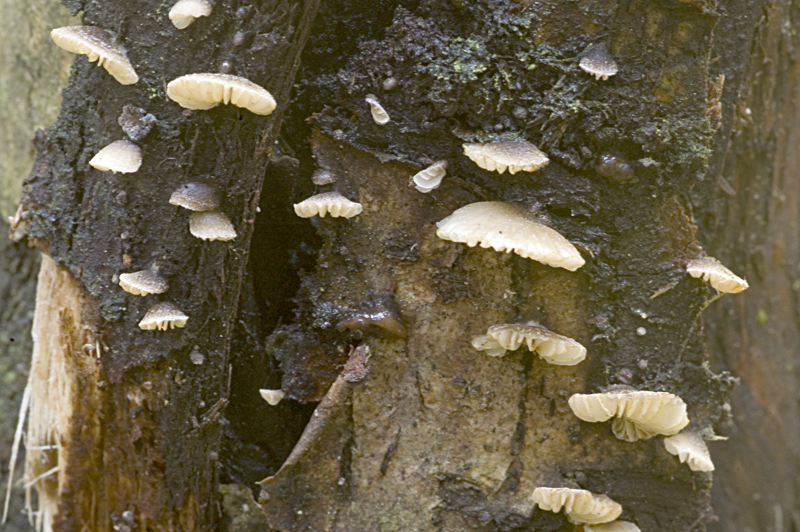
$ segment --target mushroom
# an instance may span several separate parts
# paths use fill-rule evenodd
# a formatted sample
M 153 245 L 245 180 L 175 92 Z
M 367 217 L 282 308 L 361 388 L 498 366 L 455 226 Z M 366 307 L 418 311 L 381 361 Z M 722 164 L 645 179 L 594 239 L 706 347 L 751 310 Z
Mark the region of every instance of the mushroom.
M 139 141 L 145 138 L 150 132 L 157 121 L 156 117 L 145 110 L 131 105 L 125 105 L 122 112 L 118 118 L 118 123 L 129 138 L 134 141 Z
M 268 403 L 273 406 L 277 405 L 285 396 L 285 392 L 281 390 L 261 389 L 259 391 L 262 398 Z
M 268 115 L 273 112 L 276 107 L 276 102 L 268 91 L 256 84 L 246 79 L 234 75 L 210 73 L 200 73 L 182 76 L 170 82 L 167 87 L 167 94 L 169 98 L 185 108 L 197 110 L 207 110 L 222 103 L 235 105 L 260 115 Z
M 448 217 L 437 223 L 437 236 L 443 239 L 466 244 L 471 247 L 479 245 L 484 248 L 492 248 L 497 251 L 509 253 L 512 251 L 523 257 L 532 259 L 554 267 L 560 267 L 574 272 L 586 263 L 576 248 L 559 233 L 535 220 L 532 215 L 519 206 L 502 202 L 478 202 L 459 208 Z
M 226 215 L 218 211 L 203 211 L 201 212 L 193 212 L 190 216 L 190 231 L 193 236 L 203 240 L 211 240 L 228 241 L 234 239 L 237 235 L 231 222 Z
M 584 525 L 584 532 L 641 532 L 640 528 L 633 523 L 626 521 L 614 521 L 606 524 L 596 525 Z
M 475 336 L 472 341 L 473 347 L 478 350 L 485 351 L 491 356 L 503 356 L 508 351 L 515 351 L 525 343 L 531 352 L 535 352 L 548 363 L 556 365 L 576 365 L 586 358 L 586 348 L 570 338 L 554 333 L 540 326 L 506 324 L 490 326 L 485 335 Z
M 55 29 L 51 31 L 51 37 L 57 46 L 69 52 L 88 56 L 90 62 L 98 61 L 98 65 L 103 66 L 120 84 L 127 85 L 136 83 L 139 79 L 124 50 L 115 45 L 109 32 L 100 28 L 92 26 L 70 26 Z
M 749 287 L 748 283 L 743 279 L 737 276 L 717 260 L 711 257 L 698 258 L 688 262 L 686 268 L 688 274 L 695 278 L 701 278 L 705 281 L 710 283 L 717 291 L 724 293 L 738 293 L 743 291 Z
M 511 175 L 521 171 L 532 172 L 549 164 L 549 158 L 533 144 L 523 140 L 517 141 L 499 141 L 481 144 L 477 143 L 471 143 L 463 144 L 464 154 L 481 168 L 490 171 L 496 171 L 502 175 L 507 169 Z
M 177 29 L 184 29 L 194 22 L 195 18 L 210 16 L 213 5 L 207 0 L 179 0 L 171 9 L 169 13 L 169 18 Z
M 160 294 L 168 291 L 168 283 L 166 279 L 158 273 L 151 270 L 143 270 L 133 273 L 124 273 L 119 275 L 119 285 L 124 290 L 134 295 L 138 295 L 145 296 L 151 294 Z
M 682 432 L 673 436 L 664 438 L 664 444 L 666 449 L 669 453 L 678 457 L 681 463 L 687 463 L 690 469 L 694 471 L 712 471 L 715 469 L 705 442 L 699 435 L 693 432 Z
M 422 193 L 428 193 L 439 187 L 443 178 L 446 175 L 447 161 L 439 161 L 419 172 L 412 177 L 415 184 L 415 188 Z
M 612 430 L 617 438 L 631 442 L 641 439 L 648 439 L 658 434 L 665 435 L 674 435 L 681 431 L 689 422 L 684 401 L 678 396 L 665 392 L 619 390 L 615 392 L 594 394 L 575 394 L 569 398 L 569 404 L 574 414 L 579 418 L 588 422 L 603 422 L 617 416 L 612 425 Z
M 351 218 L 361 213 L 363 208 L 361 204 L 349 200 L 337 192 L 327 192 L 310 197 L 303 201 L 294 205 L 294 210 L 299 217 L 308 218 L 318 215 L 323 218 L 328 213 L 333 217 Z
M 374 122 L 379 125 L 384 125 L 390 121 L 389 115 L 381 105 L 375 95 L 368 94 L 365 99 L 369 105 Z
M 585 52 L 579 63 L 580 68 L 589 74 L 594 75 L 597 80 L 606 80 L 618 72 L 617 64 L 608 52 L 605 43 L 590 46 Z
M 311 177 L 312 182 L 316 185 L 321 186 L 331 184 L 336 181 L 336 176 L 330 171 L 326 169 L 320 168 L 314 171 Z
M 133 173 L 139 170 L 142 160 L 140 148 L 135 144 L 127 140 L 118 140 L 105 147 L 96 154 L 89 162 L 90 166 L 102 171 L 110 171 L 113 173 Z
M 587 490 L 564 488 L 551 488 L 541 487 L 535 489 L 531 498 L 544 511 L 559 512 L 562 508 L 570 521 L 576 524 L 599 524 L 613 521 L 622 513 L 622 506 L 605 495 L 596 495 Z
M 187 322 L 188 318 L 175 303 L 167 301 L 158 303 L 151 307 L 139 323 L 139 327 L 144 330 L 167 330 L 173 328 L 183 328 Z
M 191 182 L 180 186 L 173 192 L 168 203 L 194 211 L 202 212 L 215 210 L 219 208 L 220 204 L 219 192 L 214 186 L 199 182 Z

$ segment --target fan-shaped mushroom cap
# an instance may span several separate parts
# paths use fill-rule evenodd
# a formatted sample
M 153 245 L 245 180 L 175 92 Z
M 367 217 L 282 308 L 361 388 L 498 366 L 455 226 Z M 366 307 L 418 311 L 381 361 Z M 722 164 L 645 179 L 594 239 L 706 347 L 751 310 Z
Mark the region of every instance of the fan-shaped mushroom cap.
M 472 341 L 473 347 L 478 350 L 485 351 L 491 356 L 503 356 L 508 351 L 515 351 L 525 343 L 531 352 L 537 352 L 546 362 L 556 365 L 576 365 L 586 358 L 586 349 L 579 343 L 567 337 L 552 332 L 542 327 L 510 324 L 490 326 L 486 334 L 474 337 Z
M 143 270 L 132 273 L 124 273 L 119 275 L 119 284 L 125 291 L 135 295 L 145 296 L 151 294 L 160 294 L 168 291 L 168 282 L 163 276 L 151 270 Z
M 478 245 L 501 252 L 514 252 L 523 257 L 532 259 L 554 267 L 559 267 L 574 271 L 586 263 L 576 248 L 556 231 L 538 222 L 521 207 L 503 202 L 477 202 L 458 209 L 448 217 L 437 223 L 437 236 L 443 239 L 466 244 L 471 247 Z
M 548 157 L 530 142 L 519 140 L 517 141 L 499 141 L 481 144 L 477 143 L 468 143 L 463 145 L 465 155 L 482 168 L 489 171 L 496 171 L 502 175 L 508 168 L 509 173 L 514 174 L 521 171 L 532 172 L 550 163 Z
M 218 190 L 213 186 L 203 183 L 197 182 L 193 182 L 182 185 L 174 191 L 170 198 L 169 203 L 178 206 L 194 211 L 202 212 L 215 210 L 219 208 L 220 200 Z
M 190 216 L 190 231 L 192 235 L 203 240 L 213 240 L 228 241 L 234 239 L 237 235 L 232 224 L 226 215 L 218 211 L 203 211 L 201 212 L 193 212 Z
M 602 422 L 616 416 L 612 426 L 613 433 L 619 438 L 631 442 L 641 439 L 648 439 L 658 434 L 665 435 L 678 434 L 689 422 L 686 410 L 686 405 L 680 397 L 666 392 L 636 391 L 620 391 L 611 393 L 587 394 L 576 394 L 569 398 L 569 404 L 574 414 L 579 418 L 588 422 Z
M 209 16 L 212 10 L 212 4 L 207 0 L 179 0 L 171 9 L 169 13 L 169 18 L 177 29 L 184 29 L 194 22 L 195 19 L 200 17 Z
M 69 52 L 88 56 L 90 62 L 98 61 L 98 65 L 102 66 L 119 82 L 124 85 L 135 84 L 139 78 L 123 50 L 115 45 L 111 36 L 106 30 L 92 26 L 69 26 L 55 29 L 51 31 L 51 37 L 57 46 Z
M 268 403 L 273 406 L 277 405 L 285 396 L 285 392 L 281 390 L 261 389 L 259 391 L 262 398 Z
M 688 274 L 695 278 L 700 278 L 709 283 L 717 290 L 724 293 L 738 293 L 743 291 L 749 287 L 748 283 L 743 279 L 737 276 L 713 257 L 703 257 L 705 258 L 695 259 L 688 262 L 686 268 Z
M 442 180 L 446 173 L 447 161 L 439 161 L 419 172 L 412 177 L 415 184 L 416 189 L 423 193 L 428 193 L 440 186 Z
M 240 77 L 226 74 L 206 73 L 199 73 L 182 76 L 170 82 L 167 87 L 167 96 L 184 108 L 199 110 L 211 109 L 221 103 L 235 105 L 260 115 L 268 115 L 273 112 L 276 107 L 276 102 L 269 92 L 255 83 Z
M 570 521 L 577 524 L 585 523 L 590 524 L 606 523 L 615 520 L 622 513 L 622 506 L 605 495 L 596 495 L 589 491 L 585 490 L 565 488 L 536 488 L 533 493 L 532 499 L 542 510 L 555 512 L 559 512 L 562 508 Z
M 596 525 L 584 525 L 584 532 L 641 532 L 640 528 L 633 523 L 626 521 L 614 521 L 606 524 Z
M 715 469 L 705 442 L 699 435 L 693 432 L 683 432 L 672 436 L 664 438 L 664 444 L 667 451 L 671 454 L 679 457 L 680 463 L 687 463 L 692 471 L 712 471 Z
M 102 171 L 110 171 L 113 173 L 134 173 L 140 168 L 142 160 L 140 148 L 135 144 L 127 140 L 118 140 L 105 147 L 96 154 L 88 163 L 93 167 Z
M 362 213 L 362 206 L 360 203 L 352 202 L 337 192 L 327 192 L 310 197 L 303 201 L 294 205 L 294 210 L 299 217 L 308 218 L 318 215 L 323 218 L 328 213 L 333 217 L 339 217 L 350 218 Z
M 611 76 L 615 75 L 618 71 L 617 65 L 613 58 L 608 52 L 605 44 L 599 44 L 591 47 L 580 60 L 579 65 L 584 71 L 594 76 L 598 80 L 606 80 Z
M 175 303 L 169 302 L 161 302 L 151 307 L 140 322 L 139 327 L 144 330 L 167 330 L 173 328 L 183 328 L 187 322 L 188 318 Z
M 379 125 L 383 125 L 389 122 L 390 118 L 388 114 L 379 102 L 376 96 L 371 94 L 366 96 L 365 100 L 369 104 L 372 116 L 375 123 Z

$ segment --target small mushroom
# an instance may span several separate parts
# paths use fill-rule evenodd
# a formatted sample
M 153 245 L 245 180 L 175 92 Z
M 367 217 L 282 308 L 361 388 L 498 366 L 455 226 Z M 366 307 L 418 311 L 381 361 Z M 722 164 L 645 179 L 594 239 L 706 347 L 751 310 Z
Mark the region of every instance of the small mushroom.
M 641 532 L 640 528 L 633 523 L 627 521 L 623 521 L 614 521 L 606 524 L 596 525 L 584 525 L 584 532 Z
M 540 326 L 505 324 L 490 326 L 485 335 L 475 336 L 472 341 L 473 348 L 485 352 L 491 356 L 504 356 L 507 351 L 515 351 L 525 343 L 531 352 L 536 352 L 548 363 L 556 365 L 576 365 L 586 358 L 586 348 L 570 338 L 552 332 Z
M 605 495 L 596 495 L 589 491 L 585 490 L 565 488 L 551 488 L 541 487 L 535 489 L 531 498 L 542 510 L 554 512 L 564 511 L 570 521 L 576 524 L 598 524 L 610 522 L 618 518 L 622 511 L 622 506 Z
M 125 105 L 121 114 L 118 119 L 118 123 L 129 138 L 134 141 L 140 141 L 148 135 L 157 121 L 156 117 L 145 110 L 131 105 Z
M 355 331 L 359 333 L 363 333 L 373 326 L 383 330 L 386 335 L 390 337 L 406 340 L 407 336 L 406 328 L 394 312 L 385 308 L 377 308 L 367 312 L 359 312 L 351 314 L 337 324 L 337 329 L 342 331 L 347 330 Z
M 370 94 L 367 95 L 365 101 L 369 104 L 372 116 L 376 124 L 380 125 L 384 125 L 390 121 L 389 115 L 381 105 L 375 95 Z
M 237 235 L 231 222 L 226 215 L 219 211 L 203 211 L 201 212 L 193 212 L 190 216 L 190 231 L 193 236 L 203 240 L 211 240 L 228 241 L 234 239 Z
M 119 284 L 125 291 L 135 295 L 145 296 L 151 294 L 160 294 L 168 291 L 168 283 L 166 279 L 158 273 L 151 270 L 144 270 L 133 273 L 124 273 L 119 275 Z
M 693 432 L 682 432 L 673 436 L 664 438 L 664 444 L 666 449 L 669 453 L 678 457 L 681 463 L 687 463 L 690 469 L 694 471 L 712 471 L 715 469 L 707 446 L 704 440 L 697 434 Z
M 273 406 L 277 405 L 285 396 L 285 392 L 281 390 L 264 389 L 260 389 L 259 391 L 262 398 L 268 403 Z
M 209 109 L 222 103 L 235 105 L 260 115 L 268 115 L 273 112 L 276 107 L 276 102 L 268 91 L 256 84 L 244 78 L 227 74 L 205 73 L 200 73 L 182 76 L 170 82 L 167 87 L 167 93 L 168 97 L 186 109 L 203 110 Z
M 171 9 L 169 13 L 169 18 L 173 24 L 178 29 L 184 29 L 194 22 L 196 18 L 210 16 L 213 5 L 207 0 L 179 0 Z
M 98 61 L 98 65 L 103 66 L 120 84 L 127 85 L 136 83 L 139 79 L 124 50 L 115 45 L 109 32 L 100 28 L 92 26 L 70 26 L 55 29 L 51 31 L 51 37 L 57 46 L 69 52 L 88 56 L 90 62 Z
M 135 144 L 127 140 L 120 140 L 111 143 L 96 154 L 88 163 L 93 167 L 102 171 L 110 171 L 113 173 L 133 173 L 139 170 L 142 160 L 140 148 Z
M 183 328 L 187 322 L 188 318 L 175 303 L 167 302 L 158 303 L 151 307 L 139 323 L 139 327 L 144 330 L 168 330 L 172 328 Z
M 743 291 L 749 287 L 748 283 L 743 279 L 737 276 L 717 260 L 711 257 L 698 258 L 688 262 L 686 268 L 688 274 L 695 278 L 701 278 L 705 281 L 710 283 L 717 291 L 724 293 L 738 293 Z
M 574 272 L 586 263 L 576 248 L 559 233 L 535 220 L 533 216 L 520 207 L 512 204 L 501 202 L 477 202 L 456 210 L 453 214 L 437 223 L 437 236 L 443 239 L 466 244 L 471 247 L 478 245 L 484 248 L 490 247 L 499 252 L 514 252 L 521 256 L 555 267 L 560 267 Z
M 336 176 L 330 171 L 326 169 L 320 168 L 314 171 L 311 177 L 312 182 L 316 185 L 321 186 L 331 184 L 336 181 Z
M 502 175 L 508 169 L 509 173 L 514 174 L 521 171 L 532 172 L 550 163 L 548 157 L 530 142 L 520 140 L 518 141 L 499 141 L 481 144 L 477 143 L 468 143 L 463 145 L 465 155 L 483 169 L 490 171 L 495 171 Z
M 299 217 L 308 218 L 318 215 L 323 218 L 328 213 L 333 217 L 351 218 L 361 213 L 363 208 L 361 204 L 349 200 L 337 192 L 328 192 L 313 196 L 297 204 L 294 204 L 294 210 Z
M 630 181 L 635 176 L 633 168 L 626 158 L 619 151 L 613 150 L 602 154 L 599 158 L 595 167 L 598 174 L 604 177 L 620 182 Z
M 440 186 L 442 180 L 446 174 L 447 162 L 445 161 L 439 161 L 419 172 L 412 177 L 415 184 L 415 188 L 422 193 L 428 193 Z
M 219 191 L 213 186 L 205 183 L 197 182 L 191 182 L 180 186 L 173 192 L 168 203 L 194 211 L 200 212 L 217 210 L 220 205 Z
M 618 71 L 617 65 L 613 58 L 608 52 L 605 43 L 590 46 L 584 54 L 579 63 L 580 68 L 589 74 L 594 75 L 597 80 L 606 80 L 611 76 L 615 75 Z
M 680 397 L 666 392 L 634 391 L 623 390 L 618 392 L 591 394 L 575 394 L 569 398 L 569 404 L 574 414 L 579 418 L 588 422 L 603 422 L 615 417 L 612 430 L 617 438 L 631 442 L 641 439 L 648 439 L 658 434 L 665 435 L 674 435 L 681 431 L 689 422 L 684 401 Z

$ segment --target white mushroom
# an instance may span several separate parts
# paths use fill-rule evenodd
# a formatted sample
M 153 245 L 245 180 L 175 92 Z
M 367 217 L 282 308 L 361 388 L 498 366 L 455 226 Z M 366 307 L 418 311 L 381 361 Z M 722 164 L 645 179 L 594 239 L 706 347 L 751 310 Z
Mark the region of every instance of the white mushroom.
M 390 118 L 388 114 L 379 102 L 376 96 L 371 94 L 367 95 L 365 100 L 369 104 L 372 116 L 376 124 L 380 125 L 384 125 L 390 121 Z
M 497 251 L 510 253 L 512 251 L 523 257 L 532 259 L 554 267 L 560 267 L 574 272 L 586 263 L 576 248 L 556 231 L 535 220 L 533 216 L 520 207 L 502 202 L 477 202 L 458 209 L 448 217 L 437 223 L 437 236 L 443 239 L 466 244 L 471 247 L 478 245 L 484 248 L 492 248 Z
M 261 389 L 259 391 L 262 398 L 268 403 L 273 406 L 277 405 L 285 396 L 285 392 L 281 390 Z
M 169 18 L 177 29 L 184 29 L 194 22 L 195 18 L 210 16 L 213 5 L 207 0 L 179 0 L 171 9 L 169 13 Z
M 226 215 L 218 211 L 203 211 L 201 212 L 193 212 L 190 216 L 190 231 L 193 236 L 203 240 L 211 240 L 228 241 L 234 239 L 237 235 L 232 224 Z
M 738 293 L 743 291 L 749 287 L 748 283 L 743 279 L 737 276 L 713 257 L 703 257 L 705 258 L 695 259 L 688 262 L 686 268 L 688 274 L 695 278 L 700 278 L 709 283 L 717 290 L 724 293 Z
M 514 174 L 521 171 L 532 172 L 549 164 L 549 158 L 533 144 L 523 140 L 516 141 L 499 141 L 481 144 L 477 143 L 463 144 L 464 154 L 481 168 L 490 171 L 496 171 L 502 175 L 508 168 L 509 173 Z
M 333 217 L 351 218 L 361 213 L 363 208 L 361 204 L 349 200 L 337 192 L 328 192 L 313 196 L 299 203 L 294 205 L 295 212 L 299 217 L 308 218 L 318 215 L 323 218 L 328 213 Z
M 447 161 L 439 161 L 419 172 L 412 177 L 415 184 L 415 188 L 422 193 L 428 193 L 439 187 L 443 178 L 446 175 Z
M 680 397 L 666 392 L 636 391 L 619 391 L 610 393 L 588 394 L 576 394 L 569 398 L 569 404 L 574 414 L 579 418 L 588 422 L 603 422 L 615 417 L 611 429 L 618 438 L 631 442 L 641 439 L 648 439 L 658 434 L 665 435 L 678 434 L 689 422 L 686 410 L 686 405 Z
M 175 303 L 169 302 L 161 302 L 151 307 L 140 322 L 139 327 L 144 330 L 167 330 L 173 328 L 183 328 L 188 320 L 188 318 Z
M 178 206 L 194 211 L 202 212 L 205 211 L 212 211 L 218 209 L 220 204 L 219 191 L 213 186 L 199 182 L 193 182 L 182 185 L 174 191 L 170 198 L 169 203 Z
M 222 103 L 235 105 L 260 115 L 268 115 L 273 112 L 276 107 L 276 102 L 268 91 L 256 84 L 244 78 L 227 74 L 205 73 L 199 73 L 182 76 L 170 82 L 167 87 L 167 93 L 168 97 L 183 107 L 188 109 L 203 110 L 209 109 Z
M 103 66 L 120 84 L 127 85 L 136 83 L 139 79 L 124 50 L 115 45 L 111 36 L 106 30 L 92 26 L 69 26 L 55 29 L 51 31 L 51 37 L 56 45 L 69 52 L 88 56 L 90 62 L 98 61 L 98 65 Z
M 669 453 L 678 457 L 681 463 L 687 463 L 692 471 L 712 471 L 715 469 L 705 442 L 699 435 L 693 432 L 682 432 L 676 435 L 664 438 L 664 444 L 666 449 Z
M 611 76 L 615 75 L 618 71 L 617 65 L 613 58 L 608 52 L 605 44 L 598 44 L 590 47 L 581 59 L 579 65 L 584 71 L 594 76 L 598 80 L 606 80 Z
M 606 524 L 596 525 L 584 525 L 584 532 L 641 532 L 640 528 L 633 523 L 626 521 L 614 521 Z
M 585 490 L 565 488 L 547 488 L 541 487 L 535 489 L 532 496 L 533 501 L 543 510 L 554 512 L 564 511 L 570 521 L 577 524 L 598 524 L 613 521 L 622 513 L 622 506 L 605 495 L 596 495 L 589 491 Z
M 168 291 L 168 283 L 166 279 L 158 273 L 151 270 L 143 270 L 132 273 L 124 273 L 119 275 L 119 286 L 131 294 L 145 296 L 151 294 L 160 294 Z
M 90 166 L 102 171 L 110 171 L 113 173 L 133 173 L 138 171 L 141 165 L 142 159 L 140 148 L 135 144 L 127 140 L 118 140 L 105 147 L 96 154 L 89 162 Z
M 473 348 L 484 351 L 491 356 L 503 356 L 508 351 L 515 351 L 525 343 L 531 352 L 536 352 L 548 363 L 556 365 L 576 365 L 586 358 L 586 348 L 570 338 L 554 333 L 542 327 L 526 325 L 501 324 L 489 327 L 485 335 L 475 336 L 472 341 Z

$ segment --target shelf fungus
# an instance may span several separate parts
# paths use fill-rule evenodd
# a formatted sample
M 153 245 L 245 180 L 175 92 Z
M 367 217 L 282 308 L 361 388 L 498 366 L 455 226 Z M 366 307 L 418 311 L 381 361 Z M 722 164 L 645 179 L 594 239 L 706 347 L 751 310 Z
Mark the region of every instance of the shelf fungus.
M 309 218 L 317 215 L 324 218 L 328 213 L 332 217 L 337 217 L 350 218 L 362 213 L 362 204 L 355 202 L 349 200 L 337 192 L 328 192 L 312 196 L 294 206 L 295 213 L 302 218 Z
M 563 509 L 569 520 L 576 524 L 599 524 L 611 522 L 618 518 L 622 511 L 622 506 L 605 495 L 596 495 L 589 491 L 585 490 L 565 488 L 535 488 L 532 497 L 533 501 L 543 510 L 557 513 Z
M 423 193 L 429 193 L 440 186 L 442 179 L 446 176 L 447 161 L 439 161 L 419 172 L 413 176 L 413 181 L 417 190 Z
M 220 199 L 218 190 L 213 186 L 205 183 L 195 182 L 183 184 L 174 191 L 170 198 L 169 203 L 193 211 L 201 212 L 218 210 L 220 204 Z
M 231 104 L 248 110 L 259 115 L 268 115 L 273 112 L 276 107 L 276 102 L 272 96 L 267 90 L 244 78 L 227 74 L 205 73 L 199 73 L 182 76 L 171 81 L 167 87 L 167 94 L 169 98 L 185 108 L 196 110 L 206 110 L 221 104 Z
M 231 222 L 226 215 L 219 211 L 203 211 L 201 212 L 193 212 L 190 216 L 190 231 L 193 236 L 202 240 L 210 240 L 227 241 L 235 239 L 237 235 Z
M 143 270 L 132 273 L 124 273 L 119 275 L 119 285 L 124 290 L 134 295 L 139 295 L 144 296 L 152 294 L 160 294 L 166 292 L 169 286 L 167 280 L 158 273 L 151 270 Z
M 134 173 L 138 171 L 141 165 L 142 159 L 140 148 L 135 144 L 127 140 L 120 140 L 111 143 L 99 151 L 89 162 L 90 166 L 102 171 L 110 171 L 113 173 Z
M 285 397 L 285 393 L 281 390 L 264 389 L 260 389 L 259 392 L 262 398 L 269 404 L 273 406 L 277 405 Z
M 87 55 L 90 62 L 98 61 L 98 65 L 103 66 L 120 84 L 127 85 L 136 83 L 139 79 L 124 50 L 114 44 L 111 34 L 101 28 L 90 26 L 69 26 L 55 29 L 51 31 L 51 38 L 59 47 L 69 52 L 82 55 Z
M 618 66 L 604 44 L 598 44 L 590 47 L 584 54 L 579 63 L 580 68 L 592 75 L 598 80 L 605 80 L 618 73 Z
M 388 114 L 382 106 L 375 95 L 370 94 L 366 96 L 365 101 L 369 104 L 372 117 L 375 123 L 379 125 L 384 125 L 390 121 L 390 118 Z
M 472 341 L 473 348 L 485 352 L 491 356 L 504 356 L 507 351 L 515 351 L 525 344 L 531 352 L 535 352 L 548 363 L 556 365 L 576 365 L 586 358 L 586 348 L 570 338 L 554 333 L 542 327 L 526 325 L 503 324 L 489 327 L 485 335 L 475 336 Z
M 681 431 L 689 422 L 686 410 L 686 405 L 680 397 L 666 392 L 630 391 L 625 390 L 607 393 L 589 394 L 576 394 L 569 398 L 569 404 L 574 414 L 579 418 L 588 422 L 603 422 L 615 417 L 612 426 L 612 430 L 617 438 L 631 442 L 643 439 L 648 439 L 656 435 L 674 435 Z
M 683 432 L 672 436 L 664 438 L 664 444 L 666 449 L 669 453 L 678 457 L 681 463 L 687 463 L 690 469 L 694 471 L 712 471 L 715 469 L 705 442 L 699 435 L 693 432 Z
M 449 216 L 437 223 L 437 236 L 442 239 L 466 244 L 471 247 L 491 248 L 499 252 L 514 252 L 521 256 L 555 267 L 560 267 L 574 272 L 586 263 L 576 248 L 559 233 L 535 220 L 532 215 L 519 206 L 502 202 L 477 202 L 458 209 Z
M 744 279 L 740 278 L 714 258 L 710 257 L 703 257 L 705 258 L 696 259 L 689 261 L 686 266 L 687 273 L 695 278 L 701 278 L 717 290 L 723 293 L 738 293 L 743 291 L 749 287 L 748 283 Z
M 481 144 L 477 143 L 463 144 L 464 154 L 481 168 L 490 171 L 495 171 L 502 175 L 507 169 L 511 175 L 521 171 L 532 172 L 550 163 L 548 157 L 530 142 L 520 140 L 518 141 L 499 141 Z
M 175 303 L 169 302 L 161 302 L 151 307 L 139 323 L 139 327 L 144 330 L 168 330 L 174 328 L 183 328 L 188 320 L 188 318 Z
M 626 521 L 614 521 L 606 524 L 596 525 L 588 525 L 584 526 L 584 532 L 641 532 L 640 528 L 633 523 Z
M 178 29 L 184 29 L 194 22 L 196 18 L 208 16 L 211 14 L 213 5 L 207 0 L 179 0 L 171 9 L 169 13 L 169 18 L 173 24 Z

